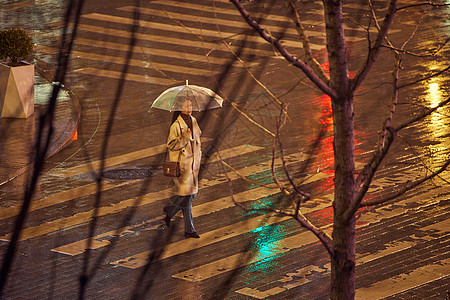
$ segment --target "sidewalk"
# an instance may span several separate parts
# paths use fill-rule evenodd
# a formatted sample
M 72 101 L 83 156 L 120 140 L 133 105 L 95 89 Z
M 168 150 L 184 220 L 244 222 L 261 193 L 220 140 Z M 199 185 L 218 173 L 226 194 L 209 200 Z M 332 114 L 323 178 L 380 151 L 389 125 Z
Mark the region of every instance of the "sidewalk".
M 32 166 L 33 150 L 35 143 L 35 137 L 38 131 L 39 125 L 39 115 L 45 112 L 52 90 L 51 76 L 47 76 L 38 63 L 35 74 L 35 113 L 27 119 L 20 119 L 0 118 L 0 186 L 24 174 L 30 170 Z M 78 127 L 81 110 L 77 99 L 66 90 L 61 90 L 58 96 L 54 122 L 54 132 L 52 137 L 47 155 L 48 158 L 53 155 L 69 144 Z

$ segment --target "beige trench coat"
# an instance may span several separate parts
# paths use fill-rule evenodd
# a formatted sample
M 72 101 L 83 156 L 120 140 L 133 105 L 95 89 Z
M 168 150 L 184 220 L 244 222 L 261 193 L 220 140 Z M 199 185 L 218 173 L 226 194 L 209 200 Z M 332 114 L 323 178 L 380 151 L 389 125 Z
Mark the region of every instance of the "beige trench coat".
M 179 161 L 181 174 L 180 177 L 174 177 L 174 194 L 181 196 L 185 196 L 198 193 L 198 176 L 202 154 L 200 137 L 202 133 L 195 118 L 191 116 L 192 120 L 193 137 L 187 135 L 188 126 L 180 115 L 172 125 L 171 125 L 167 143 L 170 161 Z

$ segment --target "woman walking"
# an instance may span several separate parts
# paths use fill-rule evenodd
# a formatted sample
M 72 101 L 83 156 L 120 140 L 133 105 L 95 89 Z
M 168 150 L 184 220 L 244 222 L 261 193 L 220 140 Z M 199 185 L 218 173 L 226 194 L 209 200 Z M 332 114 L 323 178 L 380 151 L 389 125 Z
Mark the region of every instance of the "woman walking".
M 201 144 L 200 140 L 201 132 L 196 119 L 192 115 L 192 103 L 188 98 L 184 103 L 182 111 L 174 112 L 173 118 L 168 137 L 167 144 L 170 161 L 178 161 L 180 164 L 180 177 L 174 177 L 174 191 L 176 198 L 171 205 L 164 207 L 164 211 L 166 215 L 164 221 L 169 228 L 173 216 L 181 209 L 183 214 L 185 229 L 185 237 L 190 238 L 200 238 L 193 225 L 192 202 L 198 192 L 198 176 L 201 158 Z

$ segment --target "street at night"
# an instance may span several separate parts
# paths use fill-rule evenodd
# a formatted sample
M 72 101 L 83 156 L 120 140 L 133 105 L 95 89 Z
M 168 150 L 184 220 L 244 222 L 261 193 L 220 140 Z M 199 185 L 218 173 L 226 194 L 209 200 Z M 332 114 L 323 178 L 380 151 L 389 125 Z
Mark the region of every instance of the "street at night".
M 334 296 L 334 259 L 340 250 L 336 228 L 341 216 L 336 216 L 341 181 L 336 174 L 343 170 L 339 156 L 346 151 L 334 139 L 340 120 L 335 110 L 341 102 L 330 100 L 336 90 L 334 79 L 322 86 L 316 83 L 337 72 L 327 53 L 333 47 L 327 40 L 322 1 L 294 1 L 314 59 L 303 65 L 287 61 L 276 47 L 285 47 L 294 58 L 307 60 L 300 35 L 286 12 L 286 1 L 258 0 L 240 2 L 271 37 L 280 41 L 281 46 L 265 41 L 245 20 L 231 0 L 132 1 L 17 1 L 0 0 L 0 29 L 23 27 L 35 44 L 29 61 L 35 65 L 34 114 L 26 119 L 0 118 L 0 247 L 3 262 L 1 299 L 348 299 Z M 382 26 L 388 3 L 381 1 L 373 2 L 373 12 L 366 1 L 345 2 L 343 8 L 348 78 L 362 78 L 352 98 L 353 149 L 345 157 L 355 165 L 347 180 L 354 184 L 354 200 L 367 189 L 349 222 L 355 222 L 354 268 L 354 299 L 450 299 L 450 105 L 448 101 L 450 94 L 450 2 L 442 0 L 427 6 L 410 0 L 401 2 L 377 57 L 369 57 L 368 48 L 376 44 L 377 26 Z M 224 99 L 222 107 L 192 112 L 201 130 L 201 164 L 198 179 L 198 193 L 193 202 L 193 219 L 199 238 L 185 237 L 183 214 L 177 213 L 168 227 L 164 208 L 173 200 L 173 179 L 162 174 L 172 112 L 150 107 L 155 99 L 171 86 L 196 85 L 211 89 Z M 52 136 L 28 206 L 26 200 L 36 164 L 35 143 L 47 109 L 52 106 L 51 91 L 60 86 L 54 114 Z M 324 72 L 315 77 L 301 71 L 319 68 Z M 375 60 L 368 74 L 359 71 Z M 64 69 L 64 81 L 55 80 Z M 69 2 L 74 6 L 67 15 Z

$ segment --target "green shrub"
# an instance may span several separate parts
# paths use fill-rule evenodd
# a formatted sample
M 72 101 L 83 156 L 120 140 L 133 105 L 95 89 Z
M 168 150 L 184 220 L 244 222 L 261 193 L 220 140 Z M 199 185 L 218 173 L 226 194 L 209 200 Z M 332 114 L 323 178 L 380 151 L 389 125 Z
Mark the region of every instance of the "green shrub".
M 18 66 L 21 64 L 20 61 L 28 57 L 32 53 L 33 47 L 32 39 L 28 35 L 24 29 L 18 28 L 13 28 L 1 31 L 0 32 L 0 58 L 12 66 Z

